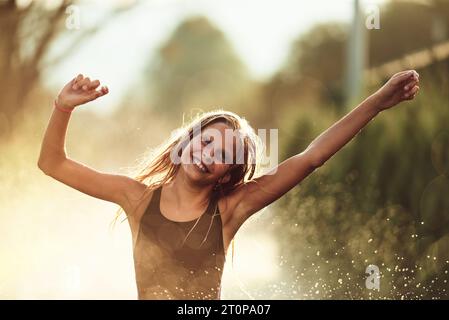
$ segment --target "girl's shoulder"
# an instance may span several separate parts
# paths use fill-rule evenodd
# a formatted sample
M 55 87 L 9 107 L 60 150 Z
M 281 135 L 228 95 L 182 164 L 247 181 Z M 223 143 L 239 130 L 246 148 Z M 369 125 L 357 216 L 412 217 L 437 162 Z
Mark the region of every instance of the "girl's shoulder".
M 151 200 L 154 194 L 154 188 L 151 188 L 147 185 L 143 183 L 140 183 L 130 191 L 129 189 L 127 198 L 128 208 L 123 208 L 129 220 L 133 220 L 137 223 L 139 222 Z

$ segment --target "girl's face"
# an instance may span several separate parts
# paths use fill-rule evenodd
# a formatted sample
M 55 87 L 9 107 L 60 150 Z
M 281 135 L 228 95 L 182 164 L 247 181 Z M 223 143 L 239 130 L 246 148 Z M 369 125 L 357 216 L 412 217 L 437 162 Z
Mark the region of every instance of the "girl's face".
M 181 157 L 181 167 L 190 179 L 203 185 L 207 185 L 226 182 L 229 177 L 228 172 L 235 162 L 236 156 L 236 147 L 238 139 L 232 134 L 236 132 L 226 124 L 222 122 L 218 122 L 201 129 L 201 133 L 196 134 L 183 151 Z

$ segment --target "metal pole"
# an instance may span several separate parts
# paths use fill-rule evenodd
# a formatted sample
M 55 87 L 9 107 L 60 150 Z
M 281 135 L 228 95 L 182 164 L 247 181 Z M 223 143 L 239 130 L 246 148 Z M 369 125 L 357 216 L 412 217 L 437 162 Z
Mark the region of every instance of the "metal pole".
M 363 87 L 363 73 L 365 66 L 365 31 L 364 17 L 361 6 L 360 0 L 354 0 L 354 10 L 353 19 L 350 30 L 349 35 L 347 59 L 347 92 L 346 96 L 347 108 L 351 108 L 354 103 L 361 98 Z

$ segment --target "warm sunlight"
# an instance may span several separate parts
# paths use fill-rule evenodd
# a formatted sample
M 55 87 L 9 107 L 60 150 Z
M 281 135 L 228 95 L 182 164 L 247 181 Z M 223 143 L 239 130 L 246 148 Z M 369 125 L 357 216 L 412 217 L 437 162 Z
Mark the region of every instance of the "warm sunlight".
M 0 0 L 0 299 L 167 299 L 179 297 L 199 299 L 448 299 L 449 293 L 449 142 L 449 1 L 413 0 L 113 0 Z M 244 134 L 219 147 L 221 139 L 193 133 L 197 125 L 209 132 L 239 131 Z M 222 163 L 218 155 L 227 154 L 243 146 L 239 163 Z M 139 201 L 158 189 L 160 205 L 144 206 Z M 231 239 L 235 232 L 234 252 L 229 245 L 224 266 L 223 234 Z M 123 212 L 112 229 L 112 224 L 120 206 L 133 213 L 129 222 Z M 174 163 L 172 155 L 194 163 Z M 187 231 L 190 222 L 198 228 Z M 193 147 L 178 151 L 177 146 Z

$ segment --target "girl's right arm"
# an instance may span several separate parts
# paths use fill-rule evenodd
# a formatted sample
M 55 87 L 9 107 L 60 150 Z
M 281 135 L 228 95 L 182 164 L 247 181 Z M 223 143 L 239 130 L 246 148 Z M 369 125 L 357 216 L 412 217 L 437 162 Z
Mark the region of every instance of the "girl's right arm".
M 76 107 L 88 102 L 96 99 L 108 93 L 108 87 L 101 87 L 101 89 L 97 90 L 100 84 L 99 80 L 92 81 L 87 77 L 80 74 L 66 85 L 59 94 L 55 102 L 55 106 L 47 127 L 42 144 L 38 162 L 38 166 L 46 175 L 50 176 L 59 181 L 84 193 L 97 198 L 115 203 L 121 206 L 126 212 L 133 207 L 133 199 L 137 199 L 145 188 L 144 184 L 124 175 L 113 174 L 109 174 L 97 171 L 67 157 L 65 150 L 65 137 L 71 112 Z

